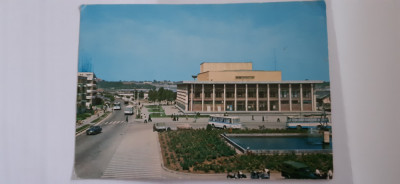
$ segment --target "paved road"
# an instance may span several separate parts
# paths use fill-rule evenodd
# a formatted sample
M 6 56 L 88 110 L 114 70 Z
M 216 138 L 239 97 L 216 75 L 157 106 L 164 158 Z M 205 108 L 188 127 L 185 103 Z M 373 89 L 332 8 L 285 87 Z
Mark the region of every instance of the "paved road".
M 85 134 L 80 135 L 76 137 L 75 145 L 75 173 L 77 177 L 82 178 L 97 178 L 101 177 L 108 163 L 111 159 L 116 149 L 121 141 L 126 130 L 126 126 L 129 124 L 125 122 L 125 117 L 122 111 L 114 111 L 101 125 L 103 129 L 101 134 L 93 135 L 89 136 Z
M 189 174 L 177 173 L 173 171 L 166 170 L 161 166 L 162 161 L 158 139 L 158 134 L 152 131 L 152 126 L 154 122 L 165 122 L 170 126 L 176 126 L 186 122 L 174 122 L 169 118 L 153 118 L 153 123 L 144 124 L 142 120 L 137 120 L 131 115 L 128 122 L 125 121 L 125 116 L 122 109 L 114 112 L 99 125 L 103 127 L 103 132 L 99 134 L 90 136 L 83 134 L 76 137 L 75 173 L 78 178 L 92 178 L 115 179 L 131 180 L 132 179 L 148 179 L 157 180 L 174 179 L 191 180 L 195 179 L 210 180 L 226 180 L 226 174 Z M 208 119 L 204 118 L 194 123 L 189 119 L 188 122 L 193 128 L 205 128 Z M 278 174 L 273 174 L 273 178 L 279 178 Z

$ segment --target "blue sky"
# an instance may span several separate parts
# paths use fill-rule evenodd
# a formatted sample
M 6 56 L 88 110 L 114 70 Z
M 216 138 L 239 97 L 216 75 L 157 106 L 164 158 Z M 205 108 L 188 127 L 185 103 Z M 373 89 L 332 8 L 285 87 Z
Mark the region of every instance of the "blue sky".
M 325 4 L 322 0 L 315 2 L 291 2 L 269 3 L 202 5 L 89 5 L 81 7 L 81 14 L 79 46 L 79 66 L 90 62 L 97 77 L 108 81 L 131 80 L 141 81 L 146 80 L 169 80 L 173 81 L 192 80 L 191 76 L 199 73 L 201 62 L 253 62 L 253 70 L 282 70 L 282 80 L 320 80 L 329 81 L 329 67 Z M 80 72 L 83 67 L 78 67 Z

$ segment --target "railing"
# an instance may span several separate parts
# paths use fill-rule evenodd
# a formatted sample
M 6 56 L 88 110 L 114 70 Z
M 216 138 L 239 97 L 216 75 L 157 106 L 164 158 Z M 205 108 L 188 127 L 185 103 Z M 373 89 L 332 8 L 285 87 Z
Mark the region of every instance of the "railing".
M 245 149 L 236 143 L 231 140 L 226 136 L 224 135 L 226 134 L 219 134 L 224 138 L 226 138 L 224 139 L 228 142 L 234 147 L 243 153 L 247 152 L 246 151 L 246 149 Z

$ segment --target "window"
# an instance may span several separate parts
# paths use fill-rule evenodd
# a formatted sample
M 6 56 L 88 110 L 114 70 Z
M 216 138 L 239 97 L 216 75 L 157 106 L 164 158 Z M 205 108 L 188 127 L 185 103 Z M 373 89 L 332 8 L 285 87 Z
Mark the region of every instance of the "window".
M 296 90 L 292 91 L 292 97 L 294 98 L 298 98 L 300 95 L 300 91 L 299 90 Z
M 288 98 L 289 96 L 289 92 L 285 90 L 282 90 L 281 93 L 281 98 Z
M 252 76 L 236 76 L 236 79 L 253 79 L 256 77 Z

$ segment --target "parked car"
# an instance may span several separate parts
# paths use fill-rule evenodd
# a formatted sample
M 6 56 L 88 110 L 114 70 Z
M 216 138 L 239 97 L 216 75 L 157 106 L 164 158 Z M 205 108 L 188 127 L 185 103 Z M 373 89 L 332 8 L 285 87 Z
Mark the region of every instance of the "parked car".
M 153 126 L 153 132 L 155 131 L 160 132 L 165 131 L 169 131 L 170 129 L 171 128 L 167 127 L 165 123 L 155 123 Z
M 289 179 L 317 179 L 320 177 L 316 176 L 312 171 L 311 172 L 308 166 L 302 163 L 293 161 L 285 161 L 282 165 L 281 171 L 281 175 L 286 178 Z
M 86 132 L 87 135 L 94 135 L 102 132 L 102 128 L 99 126 L 93 126 L 89 128 Z
M 269 179 L 270 177 L 270 173 L 268 169 L 263 170 L 265 171 L 252 171 L 251 174 L 251 178 L 254 179 Z
M 238 173 L 228 172 L 227 177 L 227 179 L 231 178 L 232 179 L 236 179 L 247 178 L 247 176 L 243 173 L 240 171 L 236 172 Z

